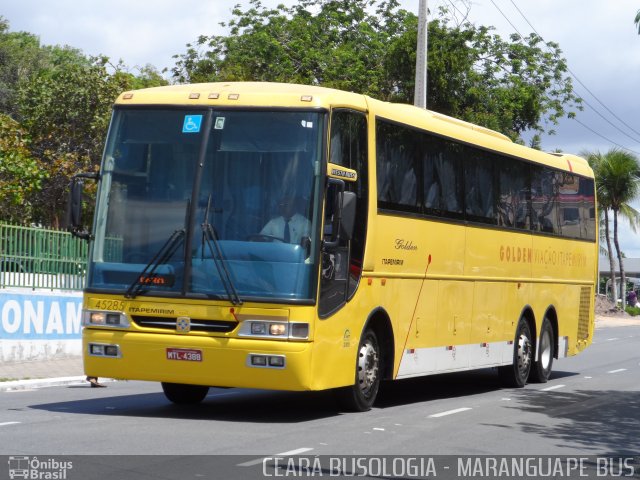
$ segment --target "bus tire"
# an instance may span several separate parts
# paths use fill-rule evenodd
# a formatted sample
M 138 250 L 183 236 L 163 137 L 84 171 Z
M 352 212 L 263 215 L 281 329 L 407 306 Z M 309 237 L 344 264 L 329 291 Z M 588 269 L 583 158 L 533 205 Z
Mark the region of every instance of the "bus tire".
M 521 388 L 525 386 L 530 373 L 533 361 L 533 351 L 531 330 L 528 323 L 524 317 L 521 317 L 518 323 L 514 340 L 514 351 L 512 364 L 504 366 L 498 368 L 499 378 L 502 385 L 511 388 Z
M 534 382 L 541 383 L 546 383 L 550 376 L 552 369 L 553 361 L 555 353 L 554 348 L 555 346 L 553 329 L 549 320 L 545 317 L 542 324 L 538 344 L 537 359 L 531 370 L 529 379 Z
M 206 386 L 181 384 L 162 382 L 161 384 L 164 393 L 167 399 L 176 404 L 187 405 L 200 403 L 205 398 L 210 388 Z
M 355 381 L 353 385 L 348 387 L 340 388 L 335 391 L 340 406 L 346 410 L 351 411 L 362 412 L 370 410 L 376 399 L 380 385 L 382 368 L 381 367 L 381 353 L 380 344 L 376 334 L 372 328 L 366 328 L 359 343 L 356 361 Z

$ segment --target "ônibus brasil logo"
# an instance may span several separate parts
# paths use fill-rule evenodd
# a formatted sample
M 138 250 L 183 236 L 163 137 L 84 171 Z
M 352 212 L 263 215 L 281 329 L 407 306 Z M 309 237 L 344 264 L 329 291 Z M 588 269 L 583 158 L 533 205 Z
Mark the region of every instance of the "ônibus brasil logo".
M 72 462 L 68 461 L 60 461 L 52 458 L 42 459 L 38 459 L 38 457 L 20 456 L 9 456 L 8 464 L 9 472 L 9 476 L 12 480 L 18 478 L 40 480 L 67 480 L 67 471 L 73 468 Z

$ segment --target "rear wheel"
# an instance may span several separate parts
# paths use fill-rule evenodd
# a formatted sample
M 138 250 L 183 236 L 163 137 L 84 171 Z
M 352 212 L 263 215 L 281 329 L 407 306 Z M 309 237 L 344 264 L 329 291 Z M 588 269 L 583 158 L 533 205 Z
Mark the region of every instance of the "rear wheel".
M 555 353 L 555 346 L 553 329 L 549 320 L 545 318 L 542 324 L 539 340 L 537 355 L 537 359 L 531 370 L 530 376 L 530 380 L 539 383 L 546 383 L 550 376 L 552 369 L 553 361 Z
M 514 348 L 513 361 L 511 365 L 503 366 L 498 369 L 500 381 L 504 386 L 518 388 L 524 387 L 530 374 L 533 360 L 533 356 L 532 337 L 530 327 L 525 319 L 521 318 L 518 323 L 514 343 Z
M 341 388 L 336 390 L 336 394 L 339 402 L 344 409 L 351 411 L 366 411 L 370 410 L 374 403 L 379 389 L 381 378 L 381 355 L 380 346 L 375 332 L 368 327 L 364 332 L 360 341 L 356 363 L 355 382 L 353 386 Z
M 180 384 L 162 382 L 162 389 L 167 399 L 176 404 L 196 404 L 201 402 L 206 396 L 209 390 L 209 387 L 196 385 Z

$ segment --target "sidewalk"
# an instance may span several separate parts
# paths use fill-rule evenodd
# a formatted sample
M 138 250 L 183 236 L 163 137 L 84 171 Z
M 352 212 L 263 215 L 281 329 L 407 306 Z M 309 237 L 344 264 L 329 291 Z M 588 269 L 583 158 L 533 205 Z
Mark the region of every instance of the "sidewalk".
M 69 358 L 49 360 L 12 363 L 0 363 L 0 392 L 12 390 L 20 390 L 32 388 L 39 388 L 45 386 L 64 385 L 86 381 L 83 372 L 82 357 Z
M 13 363 L 0 363 L 0 379 L 31 379 L 72 376 L 83 376 L 83 368 L 82 357 L 77 357 L 39 361 L 33 361 Z

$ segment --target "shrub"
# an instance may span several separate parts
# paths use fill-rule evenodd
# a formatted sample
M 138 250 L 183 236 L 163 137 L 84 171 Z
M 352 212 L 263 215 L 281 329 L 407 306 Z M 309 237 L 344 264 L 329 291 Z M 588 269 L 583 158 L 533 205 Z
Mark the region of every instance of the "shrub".
M 625 310 L 629 315 L 634 316 L 640 315 L 640 307 L 627 306 Z

